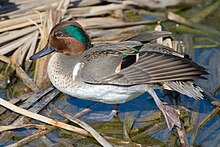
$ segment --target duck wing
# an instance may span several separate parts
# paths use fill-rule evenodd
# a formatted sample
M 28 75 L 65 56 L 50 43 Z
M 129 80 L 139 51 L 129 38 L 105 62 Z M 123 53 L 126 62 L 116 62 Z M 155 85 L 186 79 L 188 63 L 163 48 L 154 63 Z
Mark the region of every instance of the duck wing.
M 201 75 L 206 73 L 204 68 L 195 63 L 188 59 L 182 58 L 178 56 L 171 55 L 163 53 L 156 52 L 150 51 L 143 51 L 139 53 L 139 58 L 137 62 L 126 68 L 121 70 L 119 73 L 116 73 L 100 80 L 103 83 L 111 83 L 118 84 L 120 85 L 121 83 L 126 85 L 129 84 L 142 84 L 164 82 L 169 81 L 188 80 L 192 80 L 190 79 L 201 77 Z M 126 80 L 126 83 L 122 82 Z
M 116 69 L 116 67 L 118 71 L 110 69 L 110 74 L 105 76 L 99 77 L 92 81 L 91 79 L 85 77 L 85 82 L 89 83 L 98 84 L 109 84 L 125 86 L 141 84 L 156 83 L 171 81 L 187 80 L 191 80 L 195 78 L 202 78 L 202 75 L 207 73 L 204 68 L 193 62 L 192 60 L 184 58 L 176 54 L 176 52 L 173 53 L 168 50 L 167 51 L 167 47 L 163 47 L 163 52 L 156 50 L 151 49 L 145 50 L 147 49 L 142 49 L 138 52 L 133 52 L 134 56 L 136 57 L 136 61 L 130 65 L 124 68 L 120 68 L 121 64 L 122 66 L 123 55 L 120 55 L 120 59 L 117 63 L 117 68 L 115 64 L 112 69 Z M 119 56 L 108 55 L 109 61 L 115 61 L 115 58 L 119 58 Z M 106 66 L 107 71 L 109 67 Z
M 91 48 L 84 53 L 82 58 L 81 63 L 83 63 L 83 67 L 81 70 L 81 77 L 85 82 L 90 83 L 96 84 L 100 83 L 100 79 L 104 78 L 110 75 L 117 73 L 121 70 L 121 66 L 123 62 L 123 58 L 126 54 L 126 56 L 132 55 L 136 55 L 137 51 L 133 48 L 138 46 L 142 46 L 142 43 L 141 43 L 137 41 L 125 41 L 127 42 L 122 42 L 115 44 L 104 44 L 96 45 L 95 47 Z

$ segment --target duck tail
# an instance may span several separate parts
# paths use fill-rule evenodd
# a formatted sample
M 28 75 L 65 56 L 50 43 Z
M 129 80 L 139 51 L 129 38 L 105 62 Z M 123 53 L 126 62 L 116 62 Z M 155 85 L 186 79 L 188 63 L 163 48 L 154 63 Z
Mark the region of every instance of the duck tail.
M 167 90 L 174 90 L 180 93 L 188 96 L 197 100 L 202 99 L 203 99 L 204 95 L 203 97 L 203 90 L 198 86 L 193 83 L 194 82 L 188 81 L 167 81 L 169 82 L 164 82 L 163 85 L 164 87 L 168 87 L 169 89 Z

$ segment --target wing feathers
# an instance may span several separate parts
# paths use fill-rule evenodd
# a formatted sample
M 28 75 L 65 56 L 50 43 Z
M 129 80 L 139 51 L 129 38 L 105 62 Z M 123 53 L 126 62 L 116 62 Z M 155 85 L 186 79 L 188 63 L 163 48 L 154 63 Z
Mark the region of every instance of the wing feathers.
M 187 80 L 191 80 L 199 77 L 195 76 L 185 76 L 183 77 L 178 77 L 178 78 L 176 77 L 163 79 L 152 80 L 152 79 L 147 83 L 160 83 L 170 81 L 176 81 L 185 80 L 183 81 Z
M 175 70 L 159 72 L 153 73 L 149 72 L 150 75 L 151 73 L 151 77 L 159 77 L 163 76 L 161 77 L 166 76 L 170 76 L 177 75 L 181 74 L 186 75 L 187 72 L 187 75 L 197 74 L 201 74 L 201 72 L 196 70 L 195 68 L 191 67 L 189 68 L 179 69 Z
M 190 80 L 194 78 L 200 78 L 202 74 L 205 74 L 206 72 L 203 67 L 200 66 L 188 59 L 182 58 L 178 56 L 156 52 L 154 52 L 144 51 L 140 53 L 140 57 L 138 61 L 126 68 L 122 69 L 119 73 L 119 74 L 124 75 L 118 79 L 113 76 L 117 76 L 117 74 L 102 79 L 103 84 L 107 81 L 110 81 L 109 78 L 114 79 L 114 80 L 110 82 L 116 84 L 122 84 L 119 82 L 124 81 L 128 81 L 127 85 L 132 84 L 141 84 L 148 83 L 163 82 L 167 81 L 184 80 Z
M 149 68 L 147 69 L 151 71 L 148 73 L 155 74 L 153 73 L 164 72 L 174 70 L 186 68 L 191 67 L 188 65 L 177 65 L 179 64 L 175 65 L 174 65 L 171 67 L 166 64 L 165 65 L 161 65 L 154 67 Z

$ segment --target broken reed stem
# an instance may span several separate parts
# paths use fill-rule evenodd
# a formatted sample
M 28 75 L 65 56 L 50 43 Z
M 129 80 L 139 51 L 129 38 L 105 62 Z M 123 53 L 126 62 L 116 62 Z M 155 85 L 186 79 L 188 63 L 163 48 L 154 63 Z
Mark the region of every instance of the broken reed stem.
M 19 102 L 22 102 L 28 99 L 29 98 L 31 97 L 29 96 L 35 94 L 33 92 L 29 92 L 24 94 L 23 95 L 18 97 L 14 97 L 7 102 L 9 102 L 13 104 L 15 104 Z M 3 107 L 0 107 L 0 115 L 2 115 L 5 111 L 6 113 L 7 109 Z
M 36 26 L 32 26 L 34 27 L 30 27 L 22 29 L 18 31 L 13 31 L 9 32 L 9 34 L 1 36 L 0 39 L 0 44 L 6 42 L 20 37 L 27 34 L 37 30 L 39 28 Z
M 193 144 L 200 130 L 213 116 L 219 112 L 220 112 L 220 107 L 217 107 L 210 113 L 209 114 L 198 126 L 195 131 L 192 139 L 192 142 Z
M 39 129 L 46 129 L 45 125 L 33 124 L 25 124 L 23 125 L 14 125 L 0 126 L 0 132 L 11 130 L 15 129 L 24 128 L 31 127 L 35 127 Z
M 151 20 L 153 21 L 149 20 L 147 20 L 145 21 L 131 22 L 129 22 L 121 24 L 113 24 L 106 26 L 85 26 L 84 28 L 88 30 L 93 29 L 108 29 L 119 28 L 130 27 L 140 25 L 155 24 L 160 20 Z
M 12 111 L 25 116 L 29 117 L 33 119 L 38 120 L 45 123 L 61 128 L 77 133 L 81 135 L 88 136 L 89 136 L 89 133 L 86 131 L 80 128 L 69 125 L 68 124 L 53 120 L 53 119 L 37 114 L 24 109 L 18 107 L 6 101 L 1 98 L 0 99 L 0 105 L 9 109 L 12 110 Z
M 196 15 L 192 17 L 191 16 L 191 21 L 194 22 L 198 22 L 204 19 L 213 12 L 217 9 L 218 9 L 220 5 L 220 1 L 217 1 L 208 6 L 202 9 L 200 12 L 196 13 Z
M 30 40 L 33 36 L 33 34 L 28 34 L 30 35 L 27 35 L 12 42 L 10 42 L 10 43 L 0 47 L 0 54 L 3 55 L 9 53 L 9 52 L 14 50 L 19 47 L 23 44 L 28 40 Z
M 30 88 L 33 92 L 38 92 L 39 90 L 39 89 L 34 82 L 26 73 L 21 67 L 17 67 L 16 69 L 16 73 L 17 73 L 19 78 L 23 81 L 26 86 Z
M 203 32 L 207 35 L 211 35 L 213 36 L 220 37 L 220 32 L 217 30 L 210 27 L 205 26 L 201 24 L 193 22 L 187 20 L 183 17 L 174 13 L 170 12 L 168 12 L 167 16 L 169 20 L 174 21 L 178 23 L 179 23 L 195 28 Z
M 16 24 L 10 26 L 9 24 L 9 26 L 4 28 L 0 28 L 0 33 L 7 31 L 13 30 L 25 27 L 33 25 L 33 23 L 28 20 L 28 21 L 20 23 L 16 23 Z M 38 19 L 33 22 L 39 23 L 42 21 L 39 19 Z
M 34 140 L 35 140 L 42 136 L 51 132 L 57 128 L 53 126 L 49 126 L 49 127 L 46 128 L 48 129 L 39 131 L 38 132 L 28 136 L 20 140 L 15 143 L 9 145 L 8 147 L 14 147 L 23 146 Z
M 10 58 L 9 58 L 5 56 L 0 54 L 0 60 L 8 64 L 11 64 L 11 62 Z
M 80 120 L 75 117 L 73 117 L 70 115 L 61 110 L 56 108 L 53 106 L 55 109 L 53 110 L 55 110 L 62 116 L 66 118 L 72 122 L 73 122 L 77 124 L 86 130 L 91 133 L 91 134 L 102 146 L 107 147 L 113 147 L 110 143 L 105 140 L 99 133 L 90 126 L 84 122 Z
M 146 134 L 150 134 L 148 133 L 152 132 L 162 129 L 165 125 L 165 123 L 163 122 L 156 123 L 152 122 L 154 123 L 150 124 L 150 128 L 148 125 L 147 128 L 148 129 L 144 129 L 146 130 L 139 132 L 138 130 L 138 134 L 136 134 L 133 136 L 131 136 L 131 140 L 134 142 L 138 141 L 146 137 Z
M 22 105 L 19 106 L 22 108 L 27 109 L 32 112 L 37 113 L 43 109 L 47 104 L 57 96 L 60 92 L 56 90 L 50 91 L 54 88 L 52 87 L 50 87 L 40 92 L 36 93 L 31 97 L 26 100 Z M 8 118 L 5 124 L 10 124 L 12 122 L 13 125 L 21 125 L 29 122 L 30 118 L 23 116 L 17 117 L 20 115 L 16 113 L 11 113 L 11 114 Z M 13 131 L 8 131 L 0 134 L 0 142 L 4 142 L 8 140 L 8 139 L 12 137 L 15 132 Z M 46 96 L 43 98 L 42 98 L 45 94 Z M 32 107 L 30 109 L 30 106 L 34 106 Z M 38 103 L 34 103 L 38 101 Z M 51 93 L 48 93 L 49 92 Z
M 40 130 L 39 132 L 39 130 L 33 133 L 33 134 L 22 139 L 13 144 L 11 144 L 9 145 L 13 147 L 16 146 L 14 147 L 21 146 L 22 146 L 34 140 L 39 138 L 40 137 L 49 133 L 57 129 L 57 127 L 53 126 L 46 126 L 46 130 L 42 130 L 44 131 Z M 93 105 L 88 108 L 86 108 L 79 112 L 72 116 L 75 117 L 79 117 L 91 111 L 91 109 L 101 104 L 102 103 L 97 103 Z M 63 123 L 67 123 L 68 121 L 66 118 L 63 122 Z
M 184 128 L 184 126 L 181 128 L 176 127 L 178 128 L 176 128 L 178 135 L 178 137 L 180 141 L 182 147 L 189 147 L 190 146 L 188 140 L 186 132 Z

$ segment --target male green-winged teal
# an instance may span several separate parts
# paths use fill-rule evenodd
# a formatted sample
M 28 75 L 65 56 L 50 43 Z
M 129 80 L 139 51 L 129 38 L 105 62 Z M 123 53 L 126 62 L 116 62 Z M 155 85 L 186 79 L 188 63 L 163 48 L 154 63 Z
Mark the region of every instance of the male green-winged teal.
M 158 32 L 154 31 L 149 33 L 144 33 L 115 44 L 102 44 L 92 47 L 90 39 L 88 35 L 78 23 L 71 21 L 66 21 L 58 24 L 51 30 L 47 46 L 39 52 L 35 54 L 31 57 L 32 60 L 46 55 L 55 51 L 48 64 L 48 71 L 49 79 L 56 88 L 65 93 L 81 99 L 90 100 L 111 104 L 117 104 L 124 103 L 139 96 L 147 91 L 152 96 L 156 104 L 164 115 L 169 129 L 171 129 L 174 125 L 181 127 L 178 116 L 176 113 L 174 108 L 162 102 L 158 97 L 154 90 L 159 86 L 166 85 L 166 88 L 170 89 L 197 99 L 203 97 L 201 90 L 198 86 L 194 86 L 191 81 L 195 78 L 202 78 L 202 75 L 207 73 L 204 68 L 195 63 L 189 59 L 169 48 L 152 42 L 146 43 L 168 34 L 167 32 Z

